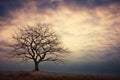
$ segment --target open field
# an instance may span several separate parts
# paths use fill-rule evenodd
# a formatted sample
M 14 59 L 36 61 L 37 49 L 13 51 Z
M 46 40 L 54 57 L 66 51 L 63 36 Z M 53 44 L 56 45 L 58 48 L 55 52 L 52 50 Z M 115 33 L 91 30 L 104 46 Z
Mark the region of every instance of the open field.
M 28 71 L 0 71 L 0 80 L 120 80 L 120 77 L 108 76 L 99 76 L 89 75 L 75 74 L 66 74 L 56 73 L 44 72 L 40 71 L 42 72 L 38 71 L 40 72 L 34 72 L 30 71 L 32 72 Z

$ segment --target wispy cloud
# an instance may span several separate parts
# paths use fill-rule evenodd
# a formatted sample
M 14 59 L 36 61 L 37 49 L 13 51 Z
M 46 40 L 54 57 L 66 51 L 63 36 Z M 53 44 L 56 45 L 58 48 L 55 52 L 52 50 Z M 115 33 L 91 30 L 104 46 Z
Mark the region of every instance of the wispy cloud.
M 115 56 L 120 56 L 119 54 L 120 42 L 120 15 L 120 5 L 119 7 L 120 1 L 118 0 L 29 0 L 31 1 L 26 0 L 24 0 L 28 2 L 20 2 L 20 6 L 16 6 L 16 4 L 15 4 L 11 2 L 6 4 L 6 2 L 0 3 L 0 5 L 2 4 L 3 6 L 8 4 L 11 5 L 15 5 L 15 6 L 13 6 L 17 8 L 13 9 L 7 8 L 5 12 L 3 13 L 6 13 L 7 9 L 8 9 L 8 14 L 3 15 L 7 17 L 0 17 L 0 41 L 6 41 L 6 42 L 11 39 L 11 34 L 15 31 L 17 27 L 28 25 L 33 25 L 40 22 L 50 23 L 54 25 L 53 29 L 59 34 L 61 34 L 63 38 L 62 39 L 66 47 L 67 47 L 74 52 L 67 57 L 66 57 L 69 61 L 73 62 L 88 61 L 102 61 L 100 60 L 106 61 L 112 58 L 112 59 L 117 58 L 119 58 Z M 0 49 L 0 52 L 6 52 L 1 48 L 4 47 L 0 42 L 1 51 Z M 72 61 L 71 59 L 72 56 Z

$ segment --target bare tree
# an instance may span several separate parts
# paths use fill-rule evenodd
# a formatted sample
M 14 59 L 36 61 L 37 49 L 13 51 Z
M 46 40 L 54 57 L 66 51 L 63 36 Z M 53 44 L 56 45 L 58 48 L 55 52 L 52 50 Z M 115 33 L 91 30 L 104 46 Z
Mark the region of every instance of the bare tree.
M 40 62 L 47 61 L 61 62 L 63 60 L 59 57 L 65 53 L 69 52 L 68 50 L 64 48 L 61 41 L 60 40 L 60 36 L 56 35 L 56 33 L 50 28 L 48 24 L 40 24 L 42 23 L 39 24 L 35 26 L 28 26 L 25 28 L 21 28 L 17 30 L 20 31 L 13 36 L 13 41 L 11 46 L 13 49 L 13 53 L 11 54 L 18 57 L 16 58 L 19 58 L 25 61 L 28 60 L 33 60 L 35 64 L 34 71 L 39 71 L 39 67 L 38 67 Z

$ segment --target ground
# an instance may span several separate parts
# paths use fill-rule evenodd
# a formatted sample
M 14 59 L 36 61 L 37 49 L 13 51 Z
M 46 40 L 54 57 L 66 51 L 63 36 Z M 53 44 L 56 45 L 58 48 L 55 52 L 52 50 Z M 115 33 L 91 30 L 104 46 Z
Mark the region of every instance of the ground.
M 90 75 L 76 74 L 61 73 L 53 73 L 40 71 L 36 72 L 28 71 L 0 71 L 0 80 L 120 80 L 120 77 L 110 76 L 100 76 Z

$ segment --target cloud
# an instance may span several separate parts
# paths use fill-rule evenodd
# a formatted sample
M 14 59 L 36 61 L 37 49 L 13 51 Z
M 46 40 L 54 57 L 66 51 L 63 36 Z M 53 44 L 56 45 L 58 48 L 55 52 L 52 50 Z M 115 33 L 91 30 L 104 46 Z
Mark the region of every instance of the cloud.
M 23 2 L 24 1 L 18 0 L 13 1 L 1 0 L 0 3 L 0 17 L 5 17 L 6 18 L 10 16 L 9 13 L 9 11 L 13 11 L 21 7 Z
M 10 55 L 7 53 L 10 53 L 11 49 L 8 45 L 8 42 L 2 41 L 0 41 L 0 61 L 3 62 L 1 61 L 8 62 L 10 61 Z
M 118 0 L 26 0 L 22 1 L 24 0 L 20 1 L 22 0 L 9 1 L 5 0 L 1 0 L 0 3 L 0 11 L 1 9 L 0 13 L 0 17 L 6 18 L 10 17 L 9 12 L 9 11 L 13 11 L 13 13 L 15 9 L 16 10 L 22 8 L 23 6 L 29 4 L 27 3 L 35 2 L 35 4 L 38 8 L 43 9 L 49 9 L 47 8 L 55 9 L 62 5 L 66 5 L 67 6 L 74 5 L 75 6 L 73 7 L 74 6 L 71 6 L 71 8 L 74 7 L 72 8 L 76 9 L 74 8 L 76 6 L 82 7 L 82 6 L 90 8 L 93 8 L 97 6 L 103 6 L 110 5 L 114 3 L 120 3 L 120 1 Z
M 120 22 L 119 20 L 120 16 L 119 5 L 119 1 L 117 0 L 66 0 L 30 0 L 32 1 L 25 2 L 21 2 L 22 6 L 20 7 L 14 6 L 17 7 L 13 10 L 10 9 L 8 12 L 10 17 L 4 18 L 6 17 L 0 17 L 0 42 L 0 50 L 1 54 L 2 52 L 6 53 L 5 50 L 7 49 L 2 41 L 9 42 L 8 40 L 11 40 L 11 35 L 15 33 L 13 32 L 17 30 L 15 28 L 27 25 L 33 25 L 40 22 L 50 23 L 54 25 L 53 29 L 59 34 L 63 37 L 62 40 L 66 47 L 68 47 L 73 53 L 68 55 L 66 58 L 70 64 L 72 64 L 76 63 L 77 70 L 82 64 L 85 66 L 89 66 L 89 65 L 96 67 L 96 71 L 103 62 L 105 66 L 100 67 L 101 69 L 109 64 L 112 65 L 112 63 L 109 62 L 113 62 L 114 63 L 118 61 L 120 61 L 118 56 L 120 56 L 119 54 L 119 50 L 120 46 L 119 47 L 120 35 Z M 112 66 L 117 67 L 116 63 L 115 65 L 114 65 Z M 70 67 L 75 69 L 75 66 Z M 96 65 L 99 64 L 99 66 L 94 66 L 95 65 Z M 92 64 L 90 63 L 95 63 L 96 64 Z M 8 7 L 6 10 L 9 9 Z M 10 4 L 12 4 L 11 1 Z M 90 69 L 93 70 L 93 69 L 94 68 Z M 4 4 L 6 3 L 1 3 Z

